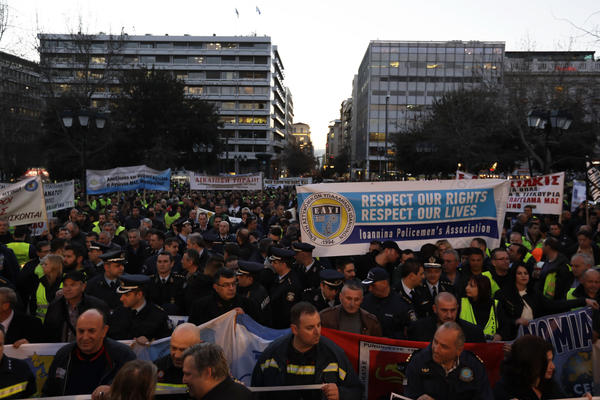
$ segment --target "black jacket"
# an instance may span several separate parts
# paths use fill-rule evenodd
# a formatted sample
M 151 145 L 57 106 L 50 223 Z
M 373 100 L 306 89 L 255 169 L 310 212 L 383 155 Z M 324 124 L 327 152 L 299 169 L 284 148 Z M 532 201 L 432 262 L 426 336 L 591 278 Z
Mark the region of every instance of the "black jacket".
M 35 377 L 26 362 L 22 360 L 9 357 L 3 355 L 0 361 L 0 392 L 7 388 L 15 385 L 19 385 L 16 391 L 11 395 L 6 397 L 2 397 L 3 400 L 9 399 L 30 398 L 37 391 Z
M 117 340 L 123 340 L 136 338 L 144 335 L 149 340 L 160 339 L 171 335 L 171 330 L 167 313 L 158 306 L 147 300 L 147 303 L 139 313 L 134 310 L 121 306 L 114 310 L 113 314 L 109 317 L 109 331 L 108 336 Z
M 533 312 L 533 317 L 538 318 L 546 315 L 564 312 L 568 311 L 573 308 L 585 306 L 585 298 L 570 300 L 562 299 L 552 300 L 547 298 L 541 293 L 535 290 L 528 290 L 522 299 L 515 287 L 499 290 L 494 297 L 498 299 L 506 315 L 510 330 L 510 336 L 502 339 L 507 340 L 515 339 L 519 327 L 515 323 L 517 319 L 521 318 L 525 301 L 530 306 Z
M 116 280 L 116 286 L 113 290 L 106 281 L 104 274 L 100 274 L 95 276 L 88 281 L 85 293 L 89 295 L 93 296 L 104 301 L 108 306 L 110 310 L 114 310 L 121 305 L 120 299 L 120 295 L 116 291 L 116 287 L 118 287 L 120 283 L 119 279 Z
M 420 319 L 412 323 L 408 328 L 408 340 L 421 341 L 428 342 L 432 341 L 438 326 L 437 315 L 433 315 L 429 317 Z M 481 328 L 476 325 L 460 319 L 454 321 L 459 324 L 465 335 L 465 341 L 471 343 L 485 343 L 486 341 L 485 337 Z
M 55 299 L 49 306 L 44 323 L 43 333 L 44 332 L 46 341 L 52 343 L 63 342 L 67 339 L 63 336 L 66 330 L 70 330 L 75 335 L 75 327 L 70 323 L 67 300 L 63 297 Z M 100 310 L 107 316 L 108 310 L 108 306 L 104 301 L 93 296 L 83 294 L 82 298 L 77 307 L 78 316 L 87 310 L 94 308 Z
M 362 399 L 362 386 L 353 368 L 342 349 L 329 339 L 321 336 L 316 351 L 316 361 L 314 377 L 314 383 L 335 383 L 339 389 L 339 398 L 345 400 Z M 253 370 L 251 386 L 286 386 L 286 369 L 289 352 L 293 338 L 293 334 L 288 334 L 270 343 L 260 356 Z M 259 399 L 279 399 L 283 397 L 280 393 L 259 395 Z
M 43 334 L 42 323 L 40 319 L 36 317 L 16 312 L 15 313 L 6 333 L 4 342 L 6 345 L 11 344 L 20 339 L 26 339 L 31 343 L 36 343 L 44 341 Z
M 188 322 L 198 325 L 205 323 L 238 307 L 242 308 L 246 314 L 247 314 L 256 321 L 256 320 L 260 319 L 257 305 L 249 299 L 238 294 L 230 301 L 226 301 L 219 297 L 217 293 L 215 292 L 210 295 L 195 301 L 192 305 L 190 315 Z
M 406 328 L 412 322 L 417 320 L 414 308 L 401 299 L 400 295 L 392 291 L 388 297 L 384 298 L 379 298 L 370 293 L 365 296 L 361 307 L 368 312 L 376 316 L 381 325 L 383 336 L 398 339 L 402 339 L 406 338 Z
M 71 343 L 62 347 L 56 354 L 51 365 L 48 373 L 48 377 L 42 389 L 42 393 L 44 397 L 55 396 L 63 396 L 69 385 L 69 377 L 71 373 L 71 361 L 76 347 L 76 343 Z M 107 357 L 107 364 L 102 376 L 89 377 L 97 381 L 97 386 L 110 384 L 121 367 L 127 362 L 136 359 L 135 353 L 127 346 L 117 342 L 107 337 L 104 341 L 105 356 Z
M 230 377 L 226 377 L 225 380 L 216 386 L 202 397 L 202 400 L 222 400 L 226 399 L 247 400 L 253 399 L 252 392 L 243 385 L 237 382 L 233 381 Z

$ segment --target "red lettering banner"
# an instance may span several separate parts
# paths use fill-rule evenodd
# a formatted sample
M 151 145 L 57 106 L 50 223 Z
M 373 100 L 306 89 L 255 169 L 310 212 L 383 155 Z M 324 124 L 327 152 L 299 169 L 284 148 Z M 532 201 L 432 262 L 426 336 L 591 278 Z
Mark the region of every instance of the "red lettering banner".
M 365 386 L 365 399 L 389 398 L 390 392 L 403 393 L 404 373 L 407 358 L 414 351 L 426 347 L 429 342 L 418 342 L 360 335 L 326 328 L 322 328 L 322 335 L 330 339 L 343 349 L 357 372 L 361 381 Z M 493 386 L 500 376 L 500 365 L 504 357 L 502 343 L 467 343 L 464 348 L 474 353 L 484 361 L 491 385 Z

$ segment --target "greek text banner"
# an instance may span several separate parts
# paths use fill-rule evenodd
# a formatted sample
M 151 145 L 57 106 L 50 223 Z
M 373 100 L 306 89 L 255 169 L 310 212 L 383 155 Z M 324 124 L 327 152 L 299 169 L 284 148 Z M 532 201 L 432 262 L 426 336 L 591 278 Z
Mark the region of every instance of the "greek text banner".
M 44 193 L 46 204 L 46 208 L 47 212 L 57 211 L 62 209 L 74 207 L 74 180 L 69 181 L 50 184 L 44 184 Z
M 299 218 L 302 234 L 302 241 L 314 244 L 316 256 L 330 256 L 364 254 L 372 240 L 396 241 L 400 248 L 419 249 L 424 243 L 444 239 L 449 240 L 453 247 L 468 247 L 471 240 L 476 237 L 484 237 L 492 248 L 498 245 L 507 202 L 509 187 L 508 180 L 468 180 L 342 183 L 297 186 Z
M 528 205 L 532 206 L 534 214 L 547 214 L 560 215 L 562 211 L 565 172 L 522 179 L 514 179 L 509 181 L 511 185 L 507 208 L 507 212 L 522 212 L 524 207 Z
M 171 169 L 161 171 L 155 170 L 143 165 L 140 166 L 122 167 L 106 170 L 86 170 L 87 194 L 100 194 L 141 189 L 145 189 L 163 191 L 169 191 L 170 185 Z
M 580 396 L 587 392 L 591 392 L 593 379 L 592 368 L 592 343 L 593 337 L 591 308 L 581 308 L 567 313 L 550 315 L 532 320 L 527 327 L 519 327 L 519 336 L 529 334 L 542 337 L 553 345 L 554 349 L 555 379 L 566 394 Z
M 225 191 L 236 190 L 262 190 L 262 173 L 247 175 L 210 176 L 191 173 L 190 176 L 190 190 L 221 190 Z
M 47 216 L 44 195 L 44 191 L 40 177 L 33 177 L 35 178 L 26 179 L 0 189 L 0 216 L 4 216 L 8 217 L 9 223 L 12 226 L 29 224 L 37 222 L 43 222 L 47 220 Z

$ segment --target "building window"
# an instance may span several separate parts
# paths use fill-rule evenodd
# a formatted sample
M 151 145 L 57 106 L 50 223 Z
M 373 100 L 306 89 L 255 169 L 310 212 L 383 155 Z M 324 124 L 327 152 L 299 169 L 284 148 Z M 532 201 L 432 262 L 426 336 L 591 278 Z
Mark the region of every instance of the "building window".
M 206 71 L 206 79 L 209 80 L 218 80 L 221 78 L 221 74 L 220 71 Z
M 203 64 L 204 62 L 204 57 L 200 56 L 191 56 L 193 57 L 189 57 L 189 63 L 194 64 Z
M 255 56 L 254 59 L 254 64 L 268 64 L 268 57 L 264 56 Z
M 156 43 L 156 48 L 166 49 L 168 48 L 172 48 L 173 46 L 171 42 L 160 42 Z
M 203 93 L 203 87 L 201 86 L 185 86 L 184 89 L 187 94 L 194 95 L 202 95 Z
M 219 121 L 224 124 L 235 124 L 236 122 L 236 117 L 234 116 L 221 115 L 219 118 Z
M 154 43 L 150 42 L 141 42 L 139 47 L 142 48 L 154 48 Z
M 187 64 L 188 62 L 188 57 L 186 56 L 173 56 L 173 63 L 176 64 Z
M 189 71 L 188 74 L 188 78 L 194 80 L 199 80 L 204 79 L 205 75 L 206 74 L 202 71 Z
M 254 62 L 254 58 L 251 56 L 239 56 L 239 63 L 242 64 L 253 64 Z
M 235 102 L 222 102 L 221 105 L 221 109 L 224 110 L 233 110 L 237 107 L 235 107 Z
M 212 95 L 217 95 L 221 94 L 221 87 L 217 86 L 207 86 L 207 94 Z
M 236 64 L 236 57 L 234 56 L 222 56 L 221 59 L 221 63 L 224 64 Z
M 170 63 L 170 56 L 164 55 L 159 55 L 157 56 L 156 57 L 156 62 L 159 63 Z
M 207 56 L 205 59 L 205 63 L 208 64 L 220 64 L 221 60 L 221 57 L 215 56 Z
M 221 50 L 221 43 L 207 43 L 206 48 L 209 50 Z
M 141 56 L 140 59 L 140 63 L 147 64 L 152 64 L 156 62 L 156 60 L 155 56 Z
M 223 80 L 232 80 L 237 78 L 237 72 L 233 71 L 223 71 L 221 76 Z
M 101 56 L 92 56 L 91 59 L 91 63 L 94 64 L 104 64 L 106 61 L 105 57 Z

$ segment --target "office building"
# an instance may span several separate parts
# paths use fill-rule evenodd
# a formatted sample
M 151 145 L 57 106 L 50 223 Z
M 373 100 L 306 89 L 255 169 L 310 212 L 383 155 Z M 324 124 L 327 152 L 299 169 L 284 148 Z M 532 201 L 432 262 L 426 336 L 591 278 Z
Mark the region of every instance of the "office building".
M 395 153 L 393 136 L 409 130 L 419 118 L 428 113 L 434 101 L 449 91 L 474 88 L 480 85 L 497 85 L 502 83 L 503 58 L 505 46 L 504 42 L 457 41 L 437 42 L 403 41 L 385 41 L 378 40 L 370 42 L 353 83 L 352 116 L 352 166 L 353 176 L 360 176 L 364 179 L 376 179 L 394 171 L 393 160 Z
M 116 36 L 103 34 L 93 35 L 39 34 L 41 64 L 49 73 L 45 74 L 46 84 L 50 85 L 56 95 L 90 82 L 98 84 L 92 95 L 92 108 L 107 109 L 110 97 L 119 91 L 118 73 L 127 69 L 145 67 L 169 71 L 177 78 L 184 82 L 186 95 L 203 99 L 216 105 L 223 127 L 219 132 L 226 149 L 220 155 L 223 165 L 222 172 L 237 173 L 255 172 L 259 168 L 276 177 L 282 170 L 281 153 L 287 141 L 287 129 L 293 117 L 293 107 L 291 94 L 284 84 L 284 67 L 277 49 L 268 36 L 188 36 L 125 35 Z

